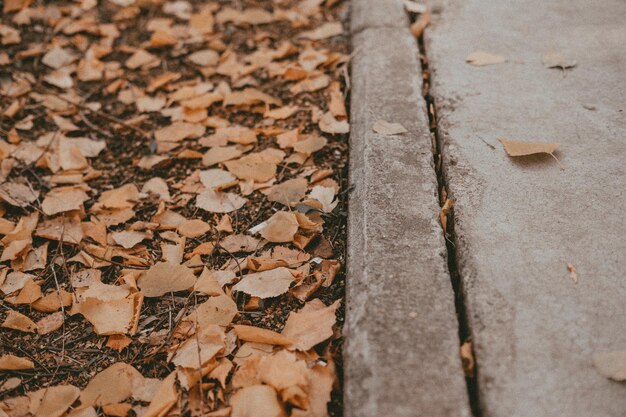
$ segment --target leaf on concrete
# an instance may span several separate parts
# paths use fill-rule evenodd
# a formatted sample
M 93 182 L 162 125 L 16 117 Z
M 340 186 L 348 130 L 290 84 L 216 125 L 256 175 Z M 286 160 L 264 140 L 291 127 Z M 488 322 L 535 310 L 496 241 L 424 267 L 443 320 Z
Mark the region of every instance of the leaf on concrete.
M 500 138 L 499 140 L 503 145 L 505 150 L 509 156 L 514 157 L 525 156 L 544 153 L 550 155 L 558 161 L 554 153 L 559 147 L 561 145 L 557 143 L 547 143 L 527 142 L 511 140 Z
M 192 288 L 196 280 L 192 270 L 183 265 L 179 265 L 168 262 L 161 262 L 152 266 L 148 271 L 144 272 L 137 281 L 138 286 L 146 297 L 158 297 L 171 292 L 176 292 L 186 290 Z
M 395 123 L 382 120 L 377 120 L 372 127 L 374 132 L 385 135 L 394 135 L 406 133 L 409 131 L 405 128 L 399 123 Z
M 240 291 L 253 296 L 263 298 L 269 298 L 278 296 L 287 292 L 294 278 L 289 269 L 282 267 L 275 269 L 246 275 L 233 287 L 233 291 Z
M 476 51 L 469 54 L 466 58 L 466 62 L 472 65 L 477 66 L 483 66 L 501 64 L 507 62 L 507 60 L 504 56 L 483 51 Z
M 567 69 L 575 67 L 578 64 L 575 60 L 567 58 L 562 54 L 552 49 L 543 54 L 543 63 L 546 68 L 554 68 Z
M 593 354 L 593 363 L 598 373 L 607 378 L 617 381 L 626 381 L 626 350 L 622 350 L 620 351 L 600 352 Z

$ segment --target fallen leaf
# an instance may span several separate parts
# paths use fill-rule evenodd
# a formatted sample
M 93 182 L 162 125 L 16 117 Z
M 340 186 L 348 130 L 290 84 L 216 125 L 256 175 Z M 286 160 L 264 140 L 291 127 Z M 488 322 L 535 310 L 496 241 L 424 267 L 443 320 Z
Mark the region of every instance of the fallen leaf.
M 236 160 L 225 161 L 224 164 L 230 172 L 240 179 L 245 180 L 249 180 L 257 182 L 263 182 L 268 181 L 274 177 L 276 173 L 276 164 L 258 153 L 254 153 L 242 157 Z
M 144 272 L 137 281 L 138 286 L 146 297 L 158 297 L 171 292 L 176 292 L 186 290 L 192 288 L 196 280 L 195 276 L 191 270 L 183 265 L 178 265 L 166 262 L 161 262 L 152 266 L 148 271 Z
M 576 268 L 573 264 L 569 263 L 567 265 L 567 269 L 569 273 L 570 279 L 576 284 L 578 281 L 578 276 Z
M 244 341 L 262 343 L 274 345 L 285 346 L 292 344 L 292 342 L 287 338 L 279 333 L 270 330 L 248 325 L 234 325 L 233 327 L 239 339 Z
M 196 206 L 209 212 L 220 213 L 228 213 L 238 209 L 244 206 L 248 200 L 236 194 L 221 192 L 208 188 L 196 197 Z
M 290 212 L 280 211 L 274 214 L 267 222 L 267 225 L 260 231 L 260 235 L 268 241 L 277 243 L 292 242 L 299 226 L 295 214 Z
M 607 378 L 617 381 L 626 381 L 626 350 L 622 350 L 620 351 L 600 352 L 593 354 L 593 363 L 598 373 Z
M 64 320 L 64 312 L 57 312 L 44 317 L 37 322 L 36 325 L 38 329 L 38 333 L 41 335 L 49 334 L 59 329 L 63 326 Z
M 560 53 L 554 50 L 548 50 L 543 56 L 543 63 L 546 68 L 559 68 L 563 70 L 575 67 L 578 64 L 575 60 L 567 58 Z
M 406 133 L 409 131 L 400 124 L 401 123 L 396 123 L 388 122 L 384 120 L 377 120 L 373 126 L 373 130 L 378 133 L 385 135 L 394 135 Z
M 512 157 L 525 156 L 544 153 L 552 156 L 560 166 L 560 162 L 554 153 L 559 147 L 561 145 L 557 143 L 544 143 L 528 142 L 509 140 L 502 138 L 499 139 L 508 155 Z
M 133 384 L 134 382 L 143 380 L 143 376 L 131 365 L 121 362 L 117 362 L 100 372 L 91 379 L 80 395 L 80 401 L 83 406 L 89 405 L 98 406 L 123 402 L 131 396 Z
M 335 313 L 341 301 L 336 301 L 331 306 L 326 307 L 318 298 L 307 303 L 304 308 L 297 312 L 291 312 L 283 329 L 282 334 L 294 342 L 294 347 L 302 351 L 307 351 L 318 344 L 330 338 L 333 334 L 333 327 L 336 321 Z
M 232 409 L 231 417 L 286 417 L 287 415 L 278 399 L 276 391 L 271 387 L 267 385 L 255 385 L 243 388 L 238 391 L 231 397 L 230 402 Z
M 60 385 L 39 390 L 28 394 L 30 401 L 29 412 L 35 417 L 58 417 L 62 416 L 80 395 L 80 389 L 71 385 Z
M 504 56 L 490 53 L 483 51 L 476 51 L 469 54 L 466 58 L 466 62 L 472 65 L 477 66 L 485 66 L 490 65 L 501 64 L 507 62 L 507 60 Z
M 9 310 L 5 319 L 1 326 L 2 327 L 20 331 L 30 333 L 34 333 L 37 329 L 36 325 L 31 319 L 24 315 L 14 310 Z
M 425 11 L 419 15 L 415 21 L 411 24 L 410 29 L 412 35 L 416 38 L 420 38 L 424 32 L 426 28 L 430 23 L 431 17 L 429 12 Z
M 0 370 L 19 370 L 34 369 L 34 363 L 30 359 L 19 357 L 9 354 L 3 354 L 0 358 Z
M 146 411 L 142 415 L 142 417 L 164 417 L 170 409 L 178 402 L 178 393 L 176 387 L 176 372 L 171 372 L 161 383 L 153 398 L 153 399 Z
M 294 278 L 288 268 L 280 267 L 275 269 L 261 272 L 244 275 L 238 283 L 232 287 L 232 291 L 240 291 L 253 296 L 263 298 L 269 298 L 278 296 L 287 292 Z
M 289 207 L 292 203 L 298 203 L 306 194 L 308 183 L 305 178 L 294 178 L 271 187 L 267 190 L 263 192 L 271 202 L 278 202 Z
M 299 38 L 304 38 L 314 40 L 319 40 L 326 39 L 332 37 L 337 36 L 343 33 L 343 25 L 339 22 L 328 22 L 312 30 L 303 32 L 298 35 Z

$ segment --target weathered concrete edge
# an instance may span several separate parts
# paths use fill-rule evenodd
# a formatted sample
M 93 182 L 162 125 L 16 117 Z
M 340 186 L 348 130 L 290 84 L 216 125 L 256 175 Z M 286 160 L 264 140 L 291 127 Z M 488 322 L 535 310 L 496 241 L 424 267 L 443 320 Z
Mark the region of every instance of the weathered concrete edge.
M 352 0 L 353 50 L 357 51 L 352 65 L 350 177 L 354 190 L 350 198 L 348 229 L 348 267 L 344 362 L 345 415 L 349 417 L 410 416 L 420 415 L 461 417 L 470 415 L 466 388 L 458 352 L 458 326 L 454 308 L 454 296 L 447 269 L 445 245 L 438 222 L 437 186 L 432 161 L 431 141 L 424 101 L 422 97 L 417 44 L 408 31 L 408 21 L 401 1 Z M 410 131 L 406 135 L 383 136 L 373 132 L 372 125 L 378 119 L 399 122 Z M 395 24 L 387 24 L 389 16 L 395 16 Z M 374 16 L 382 10 L 380 20 Z

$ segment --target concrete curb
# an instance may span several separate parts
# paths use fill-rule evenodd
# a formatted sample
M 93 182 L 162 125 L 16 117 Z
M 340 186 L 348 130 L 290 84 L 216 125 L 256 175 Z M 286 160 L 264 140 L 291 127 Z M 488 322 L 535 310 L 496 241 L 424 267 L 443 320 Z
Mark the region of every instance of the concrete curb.
M 408 29 L 409 24 L 401 1 L 352 0 L 353 50 L 357 51 L 352 66 L 350 175 L 354 191 L 351 196 L 348 229 L 348 258 L 345 366 L 345 413 L 346 417 L 470 416 L 467 393 L 459 356 L 458 324 L 455 316 L 454 297 L 446 262 L 446 248 L 437 218 L 438 211 L 436 178 L 432 164 L 431 140 L 421 88 L 417 44 Z M 410 132 L 402 135 L 384 136 L 373 132 L 372 126 L 377 119 L 401 123 Z

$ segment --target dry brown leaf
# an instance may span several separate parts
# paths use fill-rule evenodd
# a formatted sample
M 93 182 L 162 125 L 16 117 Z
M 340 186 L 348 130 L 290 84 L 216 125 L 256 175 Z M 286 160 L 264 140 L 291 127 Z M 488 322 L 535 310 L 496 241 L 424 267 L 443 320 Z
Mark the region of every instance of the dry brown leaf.
M 275 269 L 261 272 L 244 275 L 241 280 L 233 287 L 233 291 L 240 291 L 253 296 L 263 298 L 269 298 L 278 296 L 287 292 L 294 278 L 289 269 L 282 267 Z
M 177 403 L 179 396 L 176 387 L 176 372 L 172 372 L 162 381 L 157 390 L 150 405 L 142 416 L 143 417 L 164 417 L 170 409 Z
M 25 282 L 24 286 L 16 298 L 14 303 L 17 305 L 28 304 L 30 305 L 42 297 L 41 288 L 39 284 L 35 283 L 33 279 L 29 279 Z
M 258 369 L 259 379 L 277 390 L 284 401 L 290 403 L 299 408 L 303 409 L 307 409 L 309 405 L 309 399 L 307 393 L 309 386 L 309 382 L 307 378 L 308 371 L 306 362 L 301 360 L 297 360 L 296 355 L 285 350 L 281 350 L 271 355 L 265 356 L 260 359 Z
M 179 142 L 185 139 L 190 138 L 198 137 L 203 135 L 205 131 L 205 127 L 199 124 L 180 122 L 175 122 L 170 125 L 155 131 L 154 135 L 156 140 L 160 142 Z
M 314 40 L 320 40 L 325 39 L 339 35 L 343 33 L 343 25 L 339 22 L 328 22 L 312 30 L 303 32 L 298 35 L 299 38 L 304 38 Z
M 111 238 L 116 244 L 128 249 L 132 248 L 138 244 L 145 239 L 148 239 L 152 237 L 152 232 L 127 230 L 127 231 L 114 232 L 110 234 Z
M 212 229 L 211 225 L 205 222 L 200 219 L 192 219 L 186 221 L 180 225 L 179 225 L 177 230 L 180 235 L 186 237 L 193 238 L 197 238 L 202 236 L 208 232 Z
M 206 188 L 211 188 L 217 191 L 225 189 L 237 184 L 237 178 L 232 174 L 230 172 L 219 169 L 212 169 L 204 171 L 200 171 L 200 180 Z
M 221 162 L 227 161 L 238 157 L 242 155 L 242 151 L 236 146 L 227 146 L 225 147 L 214 147 L 210 149 L 204 154 L 202 162 L 204 166 L 211 166 Z
M 626 350 L 622 350 L 620 351 L 600 352 L 593 354 L 593 364 L 597 371 L 604 377 L 617 381 L 626 381 Z
M 193 63 L 200 66 L 214 66 L 218 64 L 219 58 L 219 54 L 211 49 L 206 49 L 198 51 L 191 54 L 186 58 Z
M 176 292 L 190 289 L 194 284 L 196 279 L 192 271 L 183 265 L 178 265 L 166 262 L 160 262 L 151 267 L 148 271 L 144 272 L 137 281 L 138 286 L 146 297 L 158 297 L 171 292 Z
M 238 252 L 253 252 L 257 250 L 262 247 L 260 240 L 251 236 L 242 234 L 235 234 L 224 237 L 219 243 L 221 248 L 229 252 L 235 253 Z
M 241 126 L 230 126 L 226 127 L 220 127 L 216 129 L 214 134 L 206 138 L 206 141 L 210 143 L 216 143 L 221 145 L 225 145 L 228 142 L 245 145 L 249 144 L 253 144 L 257 142 L 257 136 L 254 130 Z
M 477 66 L 485 66 L 490 65 L 501 64 L 507 62 L 507 60 L 504 56 L 490 53 L 483 51 L 476 51 L 469 54 L 466 58 L 466 62 L 472 65 Z
M 185 368 L 199 369 L 203 368 L 219 353 L 225 349 L 225 337 L 223 329 L 218 324 L 206 327 L 199 327 L 195 335 L 188 339 L 180 345 L 176 347 L 175 351 L 170 355 L 170 361 L 177 366 Z
M 11 182 L 6 182 L 0 185 L 0 199 L 1 199 L 14 206 L 21 207 L 25 207 L 34 202 L 38 197 L 39 193 L 27 185 L 21 183 Z
M 314 199 L 318 201 L 322 204 L 322 210 L 327 213 L 332 212 L 339 202 L 335 200 L 335 190 L 334 188 L 318 185 L 313 188 L 309 194 L 309 197 Z
M 267 240 L 271 242 L 280 243 L 292 242 L 296 233 L 297 233 L 299 225 L 295 214 L 291 212 L 280 211 L 274 214 L 267 222 L 266 226 L 260 231 L 260 235 Z
M 503 145 L 505 150 L 509 156 L 514 157 L 545 153 L 553 157 L 560 166 L 560 162 L 554 153 L 559 147 L 561 145 L 557 143 L 545 143 L 527 142 L 511 140 L 500 138 L 499 140 Z
M 42 389 L 34 392 L 28 393 L 30 400 L 29 410 L 33 417 L 58 417 L 62 416 L 80 395 L 80 389 L 71 385 L 61 385 Z
M 33 333 L 37 330 L 37 326 L 31 319 L 24 315 L 14 310 L 9 310 L 5 319 L 1 326 L 2 327 L 16 330 L 29 333 Z
M 321 136 L 315 135 L 310 135 L 302 140 L 300 140 L 293 144 L 293 149 L 297 152 L 304 153 L 302 154 L 310 155 L 320 150 L 325 147 L 327 143 L 327 139 Z
M 207 189 L 196 197 L 196 206 L 209 212 L 218 213 L 228 213 L 243 207 L 248 200 L 236 194 L 216 191 L 210 189 Z
M 336 301 L 331 305 L 326 307 L 318 298 L 307 303 L 304 308 L 297 312 L 291 312 L 284 327 L 282 334 L 288 338 L 294 341 L 294 347 L 302 351 L 307 351 L 316 345 L 326 340 L 333 335 L 333 327 L 336 321 L 335 313 L 341 301 Z
M 270 330 L 248 325 L 234 325 L 233 327 L 239 339 L 244 341 L 261 343 L 274 345 L 285 346 L 292 344 L 292 342 L 287 338 L 279 333 Z
M 188 320 L 197 323 L 197 326 L 204 328 L 213 325 L 228 326 L 236 315 L 238 311 L 237 305 L 235 303 L 230 297 L 224 294 L 215 297 L 211 297 L 205 302 L 200 305 L 185 318 Z
M 337 120 L 330 111 L 328 111 L 322 115 L 318 123 L 321 131 L 326 133 L 337 134 L 342 134 L 349 133 L 350 129 L 349 121 L 343 120 Z
M 249 180 L 257 182 L 264 182 L 268 181 L 274 177 L 276 173 L 277 164 L 273 162 L 259 153 L 254 153 L 242 157 L 236 160 L 228 161 L 224 163 L 228 170 L 238 178 L 244 180 Z
M 143 300 L 143 293 L 136 293 L 128 297 L 104 301 L 97 298 L 87 298 L 79 304 L 75 305 L 77 312 L 81 314 L 94 326 L 94 330 L 98 335 L 133 334 L 137 331 L 137 327 L 139 318 L 139 314 Z
M 26 358 L 20 357 L 15 356 L 10 354 L 3 354 L 0 358 L 0 370 L 19 370 L 34 369 L 34 363 L 30 360 Z
M 105 369 L 92 378 L 80 395 L 80 401 L 83 406 L 91 405 L 98 406 L 123 402 L 131 396 L 133 384 L 143 380 L 143 376 L 132 366 L 122 362 L 118 362 Z
M 193 289 L 195 292 L 199 292 L 209 296 L 218 296 L 224 293 L 220 284 L 217 280 L 214 274 L 214 271 L 207 269 L 209 268 L 204 267 L 202 272 L 200 276 L 194 285 Z
M 294 178 L 271 187 L 263 192 L 271 202 L 278 202 L 289 207 L 292 203 L 298 203 L 306 194 L 308 183 L 305 178 Z
M 243 388 L 238 391 L 231 397 L 230 402 L 232 409 L 231 417 L 286 417 L 287 415 L 277 397 L 276 391 L 271 387 L 267 385 L 254 385 Z
M 104 209 L 121 209 L 132 208 L 139 199 L 139 192 L 137 188 L 134 184 L 127 184 L 118 188 L 103 192 L 100 196 L 97 203 L 92 207 L 92 211 Z
M 377 120 L 372 127 L 374 132 L 379 133 L 385 135 L 394 135 L 406 133 L 409 131 L 405 128 L 399 123 L 394 123 L 383 120 Z

